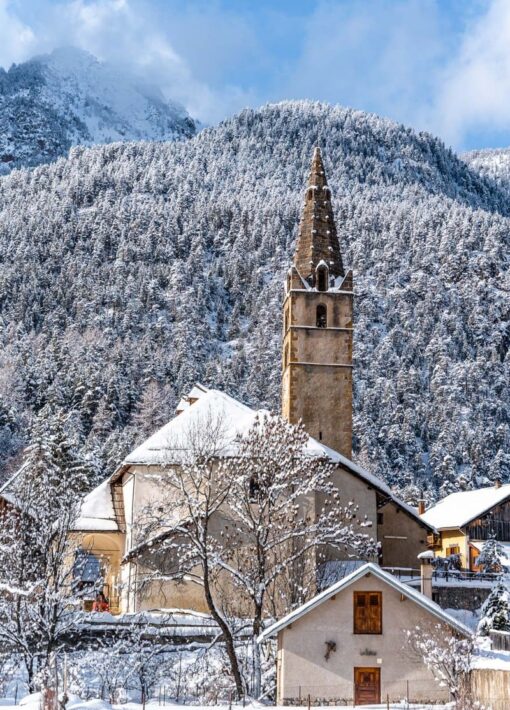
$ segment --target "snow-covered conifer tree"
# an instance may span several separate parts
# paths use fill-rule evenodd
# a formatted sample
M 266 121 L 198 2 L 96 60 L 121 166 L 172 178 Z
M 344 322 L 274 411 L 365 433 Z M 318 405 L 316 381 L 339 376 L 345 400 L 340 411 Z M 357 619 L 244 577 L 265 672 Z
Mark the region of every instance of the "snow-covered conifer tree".
M 484 543 L 480 554 L 477 559 L 477 566 L 484 572 L 497 572 L 501 571 L 502 560 L 504 556 L 504 551 L 501 544 L 493 534 Z
M 46 684 L 53 655 L 59 651 L 64 640 L 64 636 L 74 628 L 75 618 L 72 595 L 73 549 L 70 533 L 79 508 L 81 498 L 88 485 L 88 468 L 75 454 L 66 427 L 66 415 L 47 406 L 40 412 L 35 424 L 31 443 L 25 452 L 23 465 L 11 482 L 5 495 L 6 504 L 0 516 L 0 527 L 2 542 L 0 549 L 0 648 L 8 649 L 19 657 L 26 669 L 30 690 L 38 683 Z
M 488 635 L 491 630 L 506 631 L 510 631 L 510 594 L 507 586 L 502 580 L 498 580 L 492 589 L 490 594 L 482 606 L 481 617 L 478 627 L 478 632 L 482 635 Z

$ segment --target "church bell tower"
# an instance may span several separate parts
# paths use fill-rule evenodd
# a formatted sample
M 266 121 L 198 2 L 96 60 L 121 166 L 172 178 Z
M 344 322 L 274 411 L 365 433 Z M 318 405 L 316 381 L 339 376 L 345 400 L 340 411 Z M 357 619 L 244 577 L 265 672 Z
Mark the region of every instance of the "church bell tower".
M 311 436 L 350 459 L 352 454 L 352 350 L 353 328 L 353 294 L 352 271 L 345 273 L 333 213 L 330 193 L 319 148 L 315 148 L 303 208 L 294 260 L 288 273 L 285 290 L 284 313 L 282 397 L 282 414 L 292 424 L 301 420 Z

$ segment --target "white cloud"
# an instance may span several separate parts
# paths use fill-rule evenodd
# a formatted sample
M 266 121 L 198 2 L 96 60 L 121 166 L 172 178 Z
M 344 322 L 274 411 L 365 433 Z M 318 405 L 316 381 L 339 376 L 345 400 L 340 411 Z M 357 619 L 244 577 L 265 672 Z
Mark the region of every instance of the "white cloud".
M 178 53 L 169 37 L 168 26 L 159 15 L 152 14 L 150 4 L 139 0 L 62 0 L 56 3 L 49 0 L 24 0 L 27 20 L 23 22 L 8 0 L 0 0 L 0 66 L 8 67 L 13 61 L 23 61 L 37 53 L 48 52 L 57 47 L 69 45 L 85 49 L 101 59 L 118 64 L 159 86 L 167 98 L 181 102 L 193 116 L 207 123 L 214 123 L 245 105 L 253 105 L 256 97 L 236 85 L 212 85 L 205 70 L 205 79 L 200 78 L 199 66 L 191 67 L 183 52 Z M 184 47 L 186 35 L 194 37 L 193 18 L 186 23 L 176 15 L 184 34 Z M 224 26 L 218 13 L 214 19 L 218 26 Z M 200 34 L 204 34 L 204 18 L 200 18 Z M 207 53 L 201 48 L 202 63 L 206 61 Z M 214 52 L 209 58 L 209 63 L 214 66 Z M 172 16 L 165 18 L 170 24 Z
M 462 144 L 469 132 L 504 132 L 508 135 L 510 131 L 510 2 L 506 0 L 492 0 L 489 4 L 486 13 L 470 24 L 467 28 L 459 51 L 449 64 L 441 78 L 431 117 L 432 126 L 443 138 L 455 145 Z
M 418 0 L 368 0 L 362 3 L 341 3 L 322 0 L 308 23 L 306 37 L 300 58 L 289 73 L 285 91 L 290 95 L 321 99 L 383 114 L 403 122 L 410 122 L 415 120 L 431 90 L 445 54 L 446 46 L 443 40 L 445 19 L 437 3 Z
M 31 28 L 18 19 L 9 0 L 0 0 L 0 66 L 4 66 L 8 67 L 11 63 L 23 61 L 33 52 L 36 45 L 36 38 Z

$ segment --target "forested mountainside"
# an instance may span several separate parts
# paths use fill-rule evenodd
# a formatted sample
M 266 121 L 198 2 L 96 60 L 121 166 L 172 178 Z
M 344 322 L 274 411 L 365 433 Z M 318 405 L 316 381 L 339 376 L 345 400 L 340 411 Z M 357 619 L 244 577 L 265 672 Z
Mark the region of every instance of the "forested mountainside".
M 471 167 L 476 170 L 483 176 L 492 180 L 510 196 L 510 148 L 503 148 L 501 149 L 488 149 L 472 151 L 463 154 L 462 157 L 467 163 Z
M 178 397 L 196 380 L 225 390 L 248 403 L 279 409 L 282 284 L 291 259 L 313 146 L 321 144 L 332 192 L 342 250 L 355 275 L 355 458 L 388 481 L 412 502 L 423 485 L 429 498 L 500 477 L 510 481 L 509 302 L 509 203 L 493 180 L 482 177 L 435 139 L 366 113 L 310 102 L 288 102 L 245 112 L 184 142 L 121 144 L 72 149 L 69 157 L 31 171 L 15 171 L 0 181 L 0 312 L 1 322 L 0 387 L 3 460 L 11 461 L 28 435 L 32 416 L 50 400 L 72 411 L 81 446 L 96 462 L 99 477 L 108 474 L 130 447 L 171 416 Z
M 159 89 L 141 84 L 139 80 L 100 61 L 87 52 L 73 48 L 63 48 L 11 67 L 7 72 L 0 67 L 0 174 L 8 173 L 12 168 L 45 163 L 67 154 L 70 147 L 77 144 L 88 145 L 123 140 L 167 140 L 193 136 L 196 131 L 195 123 L 179 104 L 165 100 Z

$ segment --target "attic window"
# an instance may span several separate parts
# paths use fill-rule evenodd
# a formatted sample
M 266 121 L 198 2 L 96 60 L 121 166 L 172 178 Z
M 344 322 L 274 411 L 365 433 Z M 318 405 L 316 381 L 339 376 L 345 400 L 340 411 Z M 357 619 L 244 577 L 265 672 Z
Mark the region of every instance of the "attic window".
M 249 498 L 250 502 L 257 502 L 260 488 L 258 481 L 252 476 L 249 483 Z
M 353 601 L 353 610 L 354 634 L 382 634 L 382 592 L 375 591 L 373 592 L 354 592 Z

